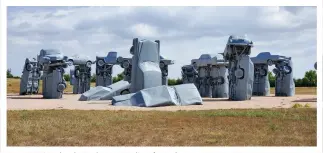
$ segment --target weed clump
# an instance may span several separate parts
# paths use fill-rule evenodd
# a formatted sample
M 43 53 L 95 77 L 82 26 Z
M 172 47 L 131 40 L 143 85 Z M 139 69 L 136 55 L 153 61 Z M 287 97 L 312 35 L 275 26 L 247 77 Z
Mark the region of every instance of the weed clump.
M 304 106 L 298 103 L 295 104 L 291 107 L 294 108 L 302 108 Z
M 306 108 L 310 108 L 310 104 L 307 103 L 303 106 Z

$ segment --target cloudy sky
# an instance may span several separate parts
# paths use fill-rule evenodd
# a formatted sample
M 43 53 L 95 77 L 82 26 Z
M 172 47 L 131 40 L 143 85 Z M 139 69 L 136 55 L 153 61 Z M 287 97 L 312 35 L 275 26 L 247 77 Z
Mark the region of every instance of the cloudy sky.
M 180 67 L 190 63 L 190 59 L 197 58 L 204 53 L 216 54 L 223 52 L 229 35 L 247 35 L 255 44 L 251 56 L 255 56 L 261 52 L 269 52 L 280 55 L 291 56 L 294 64 L 294 77 L 298 78 L 303 77 L 305 71 L 311 70 L 316 60 L 316 7 L 8 7 L 7 37 L 8 57 L 8 66 L 12 71 L 14 75 L 21 75 L 25 58 L 36 57 L 40 50 L 52 48 L 61 50 L 66 56 L 72 56 L 76 54 L 89 57 L 94 60 L 96 56 L 104 56 L 110 51 L 117 51 L 120 56 L 130 57 L 129 49 L 132 44 L 132 39 L 136 37 L 142 39 L 161 40 L 161 54 L 170 59 L 175 60 L 175 64 L 169 67 L 169 77 L 174 78 L 180 77 Z M 122 71 L 119 66 L 115 66 L 114 76 Z

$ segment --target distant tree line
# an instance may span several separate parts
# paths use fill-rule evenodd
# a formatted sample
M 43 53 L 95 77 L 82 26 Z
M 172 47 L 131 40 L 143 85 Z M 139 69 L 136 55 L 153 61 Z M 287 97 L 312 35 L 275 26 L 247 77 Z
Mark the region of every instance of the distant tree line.
M 18 78 L 16 79 L 21 78 L 19 76 L 15 76 L 11 73 L 11 69 L 7 69 L 7 78 Z
M 315 70 L 309 70 L 311 71 L 306 71 L 304 76 L 303 78 L 295 79 L 294 77 L 295 86 L 298 87 L 316 87 L 317 85 L 317 74 Z M 168 79 L 168 84 L 171 85 L 178 85 L 183 83 L 182 79 L 180 78 L 176 78 L 178 79 Z M 273 87 L 275 86 L 275 76 L 271 73 L 273 72 L 269 72 L 269 78 L 270 86 Z M 124 77 L 123 73 L 121 73 L 114 77 L 113 78 L 113 83 L 117 82 L 124 79 Z M 17 76 L 12 75 L 11 70 L 12 69 L 7 69 L 7 78 L 19 78 L 21 77 Z M 68 74 L 64 74 L 64 78 L 66 81 L 70 81 L 70 75 Z M 91 77 L 91 82 L 96 82 L 96 76 L 94 73 Z
M 176 85 L 183 84 L 183 82 L 181 78 L 176 78 L 178 79 L 168 79 L 168 85 Z
M 317 85 L 317 75 L 316 71 L 312 70 L 308 71 L 307 71 L 302 79 L 294 79 L 295 85 L 297 87 L 316 87 Z
M 316 87 L 317 85 L 317 76 L 316 71 L 312 70 L 305 72 L 305 74 L 303 78 L 295 79 L 295 78 L 293 79 L 296 87 Z M 270 85 L 271 87 L 275 87 L 275 76 L 271 73 L 273 72 L 269 72 L 269 79 Z

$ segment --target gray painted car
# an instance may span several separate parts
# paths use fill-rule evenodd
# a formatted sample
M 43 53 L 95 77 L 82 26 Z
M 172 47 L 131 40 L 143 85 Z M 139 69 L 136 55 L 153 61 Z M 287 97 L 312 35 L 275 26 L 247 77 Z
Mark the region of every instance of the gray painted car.
M 229 80 L 229 99 L 232 100 L 237 101 L 250 100 L 252 96 L 253 85 L 254 73 L 254 66 L 249 56 L 251 53 L 251 49 L 253 46 L 253 42 L 245 37 L 237 36 L 230 36 L 227 42 L 223 55 L 225 60 L 229 62 L 228 66 Z
M 73 63 L 74 66 L 70 71 L 71 80 L 70 78 L 70 84 L 73 85 L 73 94 L 81 94 L 89 90 L 90 89 L 91 77 L 91 67 L 94 62 L 92 62 L 89 58 L 83 57 L 74 57 L 68 60 L 72 63 Z
M 197 59 L 192 59 L 191 62 L 191 66 L 187 65 L 183 66 L 182 69 L 183 83 L 194 83 L 199 91 L 199 92 L 202 97 L 223 98 L 227 98 L 228 96 L 228 72 L 227 68 L 228 62 L 226 62 L 218 57 L 214 55 L 208 54 L 203 54 Z
M 41 77 L 41 68 L 35 58 L 33 59 L 26 58 L 22 73 L 23 73 L 20 79 L 20 95 L 33 94 L 37 94 L 39 91 L 39 81 Z
M 43 98 L 48 99 L 57 99 L 62 98 L 63 93 L 66 87 L 66 83 L 63 76 L 65 72 L 64 69 L 65 68 L 72 64 L 69 60 L 68 57 L 63 55 L 63 53 L 58 50 L 52 49 L 42 49 L 39 54 L 37 59 L 38 59 L 39 64 L 42 66 L 43 70 L 43 74 L 42 79 L 43 83 L 42 86 L 42 90 Z

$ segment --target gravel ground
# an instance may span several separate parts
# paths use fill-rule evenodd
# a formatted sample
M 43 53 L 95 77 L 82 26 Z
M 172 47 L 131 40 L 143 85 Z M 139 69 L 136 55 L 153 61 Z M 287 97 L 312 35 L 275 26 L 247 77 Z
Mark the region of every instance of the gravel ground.
M 29 95 L 25 96 L 13 95 L 7 95 L 7 110 L 28 110 L 51 109 L 65 109 L 88 110 L 148 110 L 172 111 L 183 110 L 199 110 L 222 109 L 246 109 L 269 108 L 291 108 L 295 103 L 304 104 L 302 105 L 308 104 L 312 107 L 316 108 L 316 102 L 317 100 L 315 95 L 298 95 L 291 97 L 277 97 L 273 96 L 263 97 L 252 97 L 251 100 L 243 101 L 229 101 L 225 98 L 203 98 L 203 105 L 177 106 L 154 107 L 146 108 L 139 107 L 121 106 L 112 106 L 110 101 L 78 101 L 79 96 L 81 95 L 65 94 L 62 99 L 42 99 L 42 95 Z
M 138 110 L 142 111 L 149 110 L 170 111 L 185 110 L 200 110 L 223 109 L 246 109 L 269 108 L 291 108 L 296 102 L 303 105 L 308 104 L 312 107 L 316 108 L 316 95 L 298 95 L 291 97 L 277 97 L 273 96 L 263 97 L 252 97 L 252 99 L 247 101 L 229 101 L 224 98 L 203 98 L 203 105 L 177 106 L 156 107 L 150 108 L 135 107 L 123 106 L 112 106 L 110 101 L 78 101 L 79 95 L 68 94 L 64 94 L 62 99 L 42 99 L 42 95 L 28 95 L 24 96 L 14 95 L 7 95 L 7 110 L 29 110 L 52 109 L 57 109 L 96 110 Z

